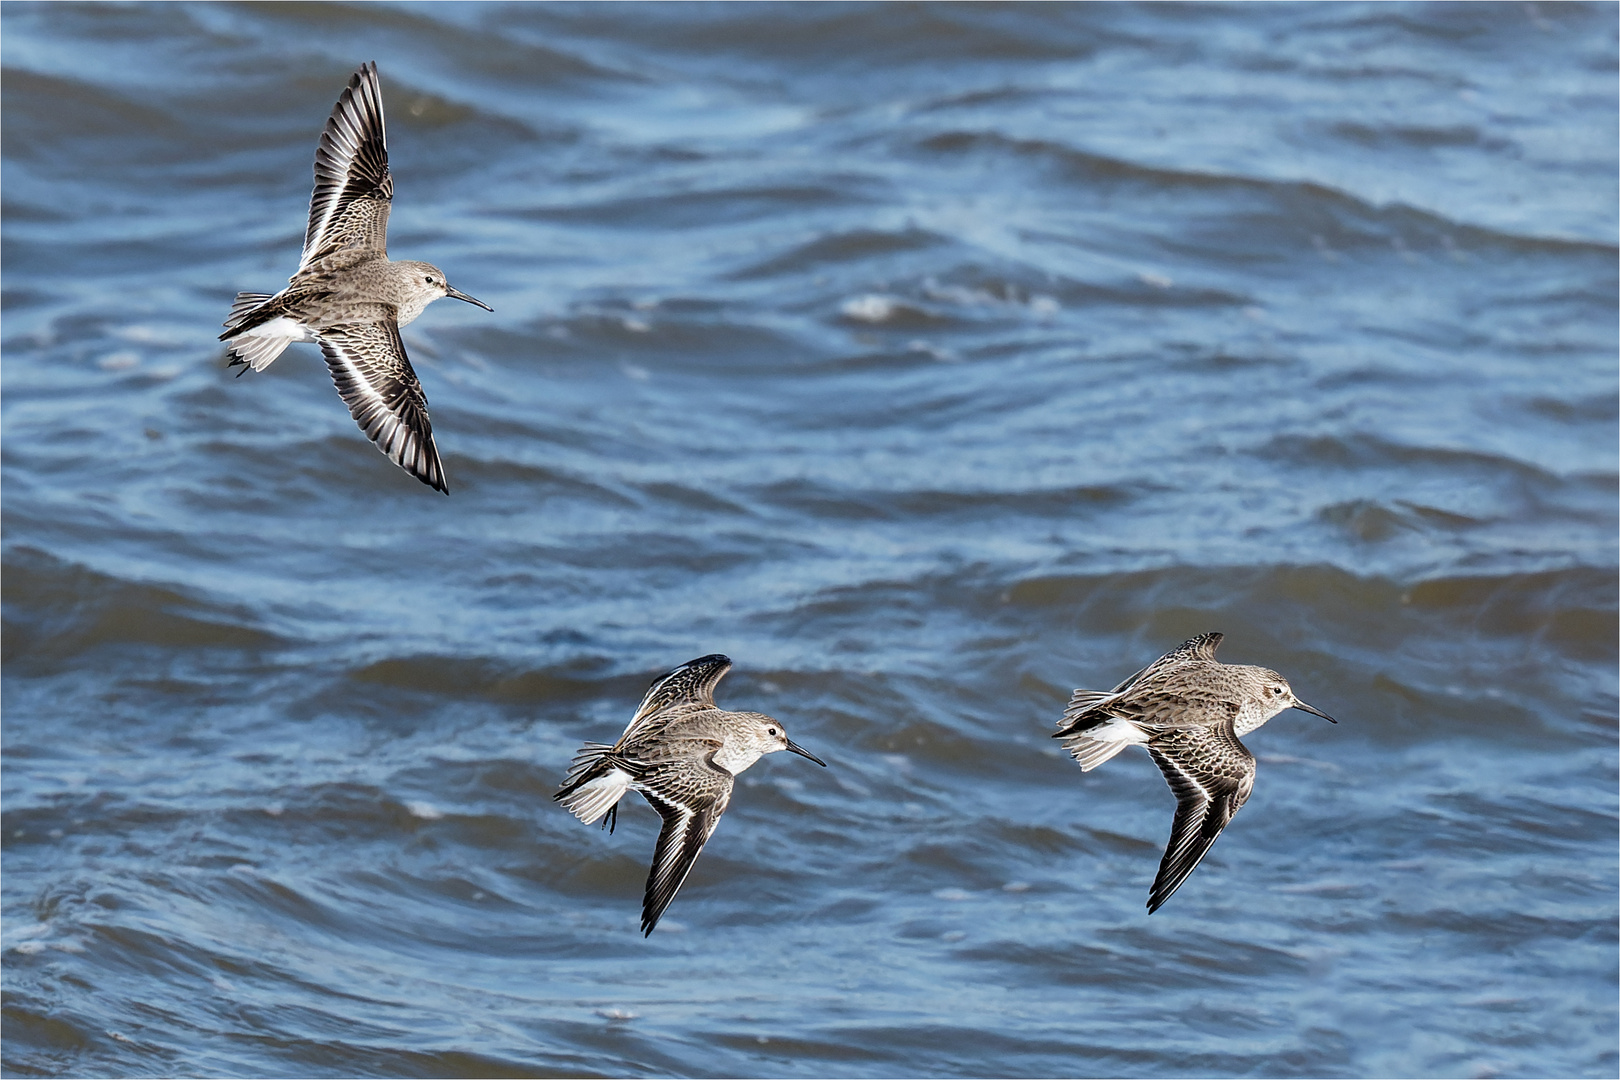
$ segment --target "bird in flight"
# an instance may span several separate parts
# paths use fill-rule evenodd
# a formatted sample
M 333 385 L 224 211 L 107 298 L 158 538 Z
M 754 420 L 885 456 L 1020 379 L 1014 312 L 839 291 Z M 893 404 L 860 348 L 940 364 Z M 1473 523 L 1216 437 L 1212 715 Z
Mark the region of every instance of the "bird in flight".
M 730 802 L 735 777 L 765 755 L 786 749 L 825 767 L 826 763 L 792 741 L 779 721 L 758 712 L 724 712 L 715 705 L 713 690 L 732 665 L 728 657 L 713 653 L 682 665 L 656 679 L 616 745 L 587 743 L 572 762 L 563 785 L 553 797 L 587 825 L 603 818 L 605 827 L 615 825 L 618 803 L 628 791 L 639 791 L 664 819 L 646 885 L 641 926 L 644 935 L 650 935 L 687 876 Z
M 387 258 L 386 231 L 393 191 L 387 155 L 382 102 L 375 63 L 367 63 L 351 77 L 326 124 L 315 158 L 315 183 L 301 261 L 288 286 L 277 294 L 238 293 L 224 325 L 232 365 L 263 372 L 291 342 L 318 342 L 337 389 L 358 425 L 386 456 L 429 486 L 448 495 L 448 487 L 433 436 L 425 397 L 399 333 L 433 301 L 446 295 L 492 311 L 486 304 L 451 287 L 442 271 L 425 262 Z
M 1255 759 L 1239 739 L 1287 708 L 1301 709 L 1337 724 L 1333 718 L 1298 699 L 1286 679 L 1266 667 L 1220 664 L 1214 654 L 1224 635 L 1207 632 L 1184 643 L 1108 691 L 1075 690 L 1055 735 L 1087 772 L 1097 767 L 1130 745 L 1144 745 L 1178 800 L 1171 835 L 1146 905 L 1150 913 L 1161 907 L 1189 876 L 1250 795 L 1256 772 Z

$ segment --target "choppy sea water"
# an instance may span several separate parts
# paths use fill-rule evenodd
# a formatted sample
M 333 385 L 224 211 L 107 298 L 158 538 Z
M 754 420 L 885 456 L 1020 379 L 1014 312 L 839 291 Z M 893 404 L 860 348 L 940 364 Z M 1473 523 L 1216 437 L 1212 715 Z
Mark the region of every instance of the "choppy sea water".
M 6 1075 L 1613 1076 L 1617 1059 L 1617 14 L 1615 6 L 6 6 L 3 27 L 3 1063 Z M 312 346 L 296 346 L 263 375 L 232 379 L 214 335 L 235 291 L 274 289 L 296 265 L 317 134 L 350 71 L 379 62 L 396 187 L 391 254 L 433 261 L 496 314 L 443 302 L 406 330 L 454 493 L 445 500 L 387 463 L 352 425 Z M 1222 659 L 1274 666 L 1340 726 L 1288 712 L 1246 740 L 1260 760 L 1254 797 L 1164 911 L 1144 912 L 1174 799 L 1139 751 L 1085 775 L 1046 737 L 1073 686 L 1106 687 L 1195 632 L 1223 630 Z M 755 765 L 657 934 L 636 927 L 657 816 L 627 802 L 616 836 L 584 828 L 549 801 L 578 743 L 615 738 L 654 674 L 715 650 L 735 658 L 720 704 L 772 712 L 829 770 L 783 754 Z

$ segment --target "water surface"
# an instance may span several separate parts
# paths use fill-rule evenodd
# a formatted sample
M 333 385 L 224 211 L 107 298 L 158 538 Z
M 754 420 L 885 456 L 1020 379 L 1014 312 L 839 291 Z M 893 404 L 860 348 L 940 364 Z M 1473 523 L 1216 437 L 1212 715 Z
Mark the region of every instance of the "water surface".
M 3 6 L 4 1068 L 7 1075 L 1606 1076 L 1617 1058 L 1616 447 L 1617 10 L 1612 6 L 7 6 Z M 274 289 L 295 267 L 319 129 L 351 70 L 379 62 L 395 181 L 391 253 L 431 261 L 496 312 L 439 303 L 406 330 L 453 491 L 445 500 L 384 461 L 348 419 L 312 346 L 296 346 L 264 374 L 232 379 L 214 336 L 236 290 Z M 1271 665 L 1341 725 L 1290 712 L 1249 738 L 1260 772 L 1245 810 L 1163 912 L 1143 910 L 1174 802 L 1144 753 L 1084 775 L 1047 736 L 1073 686 L 1106 687 L 1198 631 L 1224 631 L 1223 660 Z M 615 738 L 653 675 L 709 651 L 737 660 L 720 702 L 773 713 L 829 770 L 783 754 L 756 765 L 657 934 L 635 926 L 658 819 L 638 801 L 612 836 L 582 827 L 549 800 L 580 742 Z

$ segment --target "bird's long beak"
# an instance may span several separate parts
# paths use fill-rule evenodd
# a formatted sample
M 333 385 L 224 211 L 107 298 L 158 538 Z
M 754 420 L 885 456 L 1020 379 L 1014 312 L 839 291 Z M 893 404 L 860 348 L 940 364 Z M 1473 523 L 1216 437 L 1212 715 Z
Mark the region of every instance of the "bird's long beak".
M 788 750 L 808 759 L 823 767 L 827 767 L 825 762 L 795 743 L 789 738 L 785 746 Z
M 1331 723 L 1338 723 L 1335 719 L 1315 708 L 1296 699 L 1293 703 L 1292 707 L 1318 716 L 1326 720 Z
M 454 288 L 446 285 L 446 295 L 472 304 L 480 307 L 493 313 L 493 309 L 486 304 L 469 295 L 465 294 Z

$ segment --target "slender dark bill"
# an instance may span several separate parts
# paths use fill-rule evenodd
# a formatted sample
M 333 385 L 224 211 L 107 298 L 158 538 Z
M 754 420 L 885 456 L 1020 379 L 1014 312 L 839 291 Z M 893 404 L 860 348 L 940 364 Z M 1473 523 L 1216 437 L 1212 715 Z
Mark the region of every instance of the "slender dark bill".
M 787 749 L 801 756 L 805 757 L 819 765 L 826 768 L 826 763 L 789 739 L 786 746 Z
M 456 289 L 447 285 L 446 288 L 446 295 L 472 304 L 480 307 L 493 313 L 493 309 L 483 302 L 463 293 Z
M 1332 723 L 1337 724 L 1336 720 L 1330 716 L 1313 707 L 1301 702 L 1296 699 L 1292 707 L 1318 716 Z

